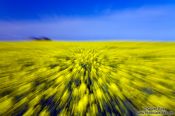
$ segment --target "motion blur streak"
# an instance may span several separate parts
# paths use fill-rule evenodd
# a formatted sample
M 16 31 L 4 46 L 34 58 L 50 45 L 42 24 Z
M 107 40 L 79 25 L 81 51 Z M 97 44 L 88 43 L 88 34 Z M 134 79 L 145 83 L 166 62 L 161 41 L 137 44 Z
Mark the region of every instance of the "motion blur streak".
M 175 111 L 175 43 L 161 42 L 153 43 L 155 42 L 76 42 L 0 42 L 0 115 L 9 116 L 23 115 L 24 116 L 39 115 L 43 116 L 54 115 L 59 115 L 63 116 L 76 115 L 81 116 L 85 115 L 89 116 L 100 115 L 137 115 L 137 112 L 143 110 L 144 107 L 161 107 L 166 109 L 169 111 Z

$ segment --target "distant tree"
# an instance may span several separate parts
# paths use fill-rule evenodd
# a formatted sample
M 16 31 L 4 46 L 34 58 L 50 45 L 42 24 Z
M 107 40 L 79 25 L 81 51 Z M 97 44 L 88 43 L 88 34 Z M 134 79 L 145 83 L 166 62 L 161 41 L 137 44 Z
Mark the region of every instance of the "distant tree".
M 53 40 L 47 37 L 30 37 L 31 40 L 38 41 L 50 41 Z
M 47 37 L 43 37 L 41 38 L 42 40 L 51 41 L 51 39 Z

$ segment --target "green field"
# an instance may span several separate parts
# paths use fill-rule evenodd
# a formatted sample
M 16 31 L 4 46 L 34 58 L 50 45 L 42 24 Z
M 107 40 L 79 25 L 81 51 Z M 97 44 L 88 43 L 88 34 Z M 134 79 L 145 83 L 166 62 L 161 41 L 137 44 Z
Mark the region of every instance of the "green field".
M 9 116 L 23 115 L 28 116 L 39 115 L 44 116 L 55 115 L 68 116 L 73 115 L 78 116 L 113 115 L 137 115 L 138 111 L 142 111 L 146 108 L 163 108 L 168 111 L 166 112 L 175 111 L 175 43 L 165 42 L 86 42 L 1 42 L 0 45 L 0 115 Z

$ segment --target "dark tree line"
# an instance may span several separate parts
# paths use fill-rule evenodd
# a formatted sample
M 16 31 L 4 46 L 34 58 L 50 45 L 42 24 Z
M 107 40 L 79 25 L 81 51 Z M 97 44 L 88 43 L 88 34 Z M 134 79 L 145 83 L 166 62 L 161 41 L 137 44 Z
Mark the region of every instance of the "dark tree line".
M 51 41 L 53 39 L 46 37 L 31 37 L 31 40 L 40 41 Z

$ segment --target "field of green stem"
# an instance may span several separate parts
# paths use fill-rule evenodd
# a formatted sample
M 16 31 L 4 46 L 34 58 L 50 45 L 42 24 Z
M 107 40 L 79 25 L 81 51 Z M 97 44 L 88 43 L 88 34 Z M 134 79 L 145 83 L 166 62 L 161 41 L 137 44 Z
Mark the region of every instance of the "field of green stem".
M 175 43 L 161 42 L 81 42 L 56 42 L 0 42 L 0 115 L 7 116 L 31 116 L 35 115 L 46 116 L 71 116 L 69 115 L 78 116 L 115 115 L 121 116 L 138 115 L 140 113 L 144 113 L 144 110 L 155 112 L 161 109 L 161 112 L 171 113 L 175 112 Z

